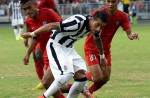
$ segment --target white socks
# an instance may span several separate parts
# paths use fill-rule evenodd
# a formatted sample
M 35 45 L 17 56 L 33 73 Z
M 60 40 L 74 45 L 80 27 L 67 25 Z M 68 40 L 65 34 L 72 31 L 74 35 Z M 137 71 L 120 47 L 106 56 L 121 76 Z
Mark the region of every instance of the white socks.
M 16 38 L 19 36 L 18 29 L 14 29 L 14 33 Z
M 50 96 L 51 96 L 60 89 L 62 85 L 63 85 L 71 79 L 73 78 L 74 74 L 72 73 L 69 74 L 61 75 L 59 77 L 55 79 L 51 85 L 44 94 L 45 97 L 48 98 Z
M 75 81 L 71 88 L 70 89 L 68 94 L 66 98 L 78 98 L 78 97 L 82 91 L 86 83 L 87 78 L 86 80 L 86 78 L 81 78 L 83 79 L 79 79 L 76 81 L 75 79 Z

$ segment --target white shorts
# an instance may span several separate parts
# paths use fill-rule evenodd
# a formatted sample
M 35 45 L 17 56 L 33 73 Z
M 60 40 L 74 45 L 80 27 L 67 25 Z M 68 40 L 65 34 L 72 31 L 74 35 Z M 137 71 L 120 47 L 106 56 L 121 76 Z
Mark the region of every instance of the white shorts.
M 22 18 L 20 19 L 12 19 L 11 24 L 13 26 L 23 25 L 24 23 L 23 19 Z
M 68 48 L 57 43 L 57 45 L 54 43 L 50 42 L 50 39 L 47 44 L 47 47 L 46 47 L 49 60 L 50 64 L 50 67 L 52 72 L 54 76 L 54 78 L 56 78 L 63 74 L 72 73 L 74 73 L 80 70 L 84 70 L 85 71 L 87 70 L 85 62 L 82 58 L 76 51 L 74 48 Z

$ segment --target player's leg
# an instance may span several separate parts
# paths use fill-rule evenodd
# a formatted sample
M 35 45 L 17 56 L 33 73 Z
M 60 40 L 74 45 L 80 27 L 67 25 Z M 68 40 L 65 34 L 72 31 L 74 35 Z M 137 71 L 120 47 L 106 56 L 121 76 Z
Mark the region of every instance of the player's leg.
M 38 43 L 35 49 L 35 51 L 33 51 L 33 57 L 35 65 L 36 71 L 37 74 L 39 79 L 40 79 L 40 83 L 34 88 L 33 89 L 33 90 L 40 89 L 44 89 L 41 82 L 42 82 L 42 79 L 44 75 L 44 63 L 43 56 L 43 52 L 41 48 L 39 43 Z
M 82 91 L 84 86 L 85 86 L 86 82 L 87 79 L 85 75 L 85 71 L 87 70 L 86 65 L 84 61 L 81 57 L 82 56 L 78 55 L 78 53 L 74 50 L 71 55 L 72 55 L 73 62 L 74 66 L 73 65 L 75 72 L 74 81 L 75 79 L 74 83 L 70 89 L 69 93 L 67 97 L 68 98 L 77 98 Z
M 14 33 L 16 40 L 19 40 L 18 35 L 19 35 L 18 30 L 17 24 L 18 26 L 17 21 L 16 19 L 12 19 L 11 24 L 12 25 L 14 29 Z
M 24 39 L 20 36 L 23 30 L 23 28 L 24 22 L 22 18 L 20 19 L 18 19 L 19 27 L 19 39 L 22 40 Z
M 89 89 L 89 91 L 91 94 L 95 91 L 99 89 L 108 81 L 109 81 L 110 76 L 111 72 L 111 60 L 110 55 L 106 55 L 107 60 L 108 62 L 108 66 L 106 66 L 106 69 L 102 69 L 99 64 L 100 63 L 100 59 L 99 54 L 86 54 L 85 57 L 90 70 L 90 72 L 87 72 L 86 76 L 88 80 L 93 81 L 94 83 Z
M 57 44 L 57 46 L 53 46 L 53 44 L 48 42 L 47 45 L 47 52 L 50 64 L 50 67 L 54 77 L 55 77 L 55 79 L 48 89 L 47 90 L 43 95 L 44 96 L 47 98 L 47 97 L 51 96 L 55 93 L 66 83 L 71 79 L 73 78 L 74 74 L 73 65 L 72 61 L 67 54 L 68 51 L 63 51 L 66 50 L 66 47 L 64 47 L 60 46 L 60 48 Z M 69 60 L 70 62 L 67 61 Z

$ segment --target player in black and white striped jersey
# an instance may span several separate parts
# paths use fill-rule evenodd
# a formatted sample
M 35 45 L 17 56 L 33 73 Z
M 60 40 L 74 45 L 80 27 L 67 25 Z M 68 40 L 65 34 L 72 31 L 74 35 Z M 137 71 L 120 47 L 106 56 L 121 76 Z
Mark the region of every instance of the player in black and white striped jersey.
M 22 37 L 27 38 L 31 37 L 35 37 L 42 33 L 46 31 L 52 30 L 56 30 L 57 31 L 53 31 L 53 33 L 47 44 L 47 52 L 50 63 L 50 67 L 55 78 L 54 82 L 52 84 L 43 95 L 38 97 L 39 98 L 47 98 L 52 95 L 58 90 L 59 90 L 61 86 L 67 82 L 73 77 L 75 81 L 70 90 L 68 96 L 67 94 L 67 98 L 77 98 L 85 85 L 86 81 L 87 80 L 85 76 L 86 66 L 84 61 L 81 57 L 76 51 L 73 46 L 74 42 L 75 42 L 81 38 L 90 34 L 93 34 L 95 37 L 95 43 L 97 46 L 101 55 L 103 54 L 103 46 L 100 39 L 99 34 L 100 30 L 105 26 L 108 20 L 108 14 L 102 11 L 98 11 L 92 16 L 75 15 L 70 17 L 67 19 L 61 22 L 51 23 L 43 26 L 31 33 L 24 33 L 23 32 Z M 107 62 L 104 56 L 103 58 L 102 56 L 101 63 L 104 66 L 106 66 Z
M 11 24 L 14 28 L 14 33 L 16 37 L 16 40 L 24 39 L 20 37 L 21 32 L 23 31 L 23 27 L 24 23 L 23 16 L 21 10 L 20 0 L 12 0 L 9 4 L 8 6 L 9 10 L 9 16 L 8 14 L 9 18 L 8 16 L 9 20 L 10 22 L 11 20 Z M 18 28 L 19 25 L 19 30 Z

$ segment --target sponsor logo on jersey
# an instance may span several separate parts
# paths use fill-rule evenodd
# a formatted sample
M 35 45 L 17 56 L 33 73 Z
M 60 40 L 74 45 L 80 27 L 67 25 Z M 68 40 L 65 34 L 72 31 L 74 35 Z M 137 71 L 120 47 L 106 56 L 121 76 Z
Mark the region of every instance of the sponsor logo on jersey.
M 119 21 L 116 21 L 116 25 L 119 25 Z
M 40 2 L 39 0 L 37 4 L 41 4 L 41 0 Z
M 45 22 L 44 20 L 43 25 L 47 24 L 46 20 Z

